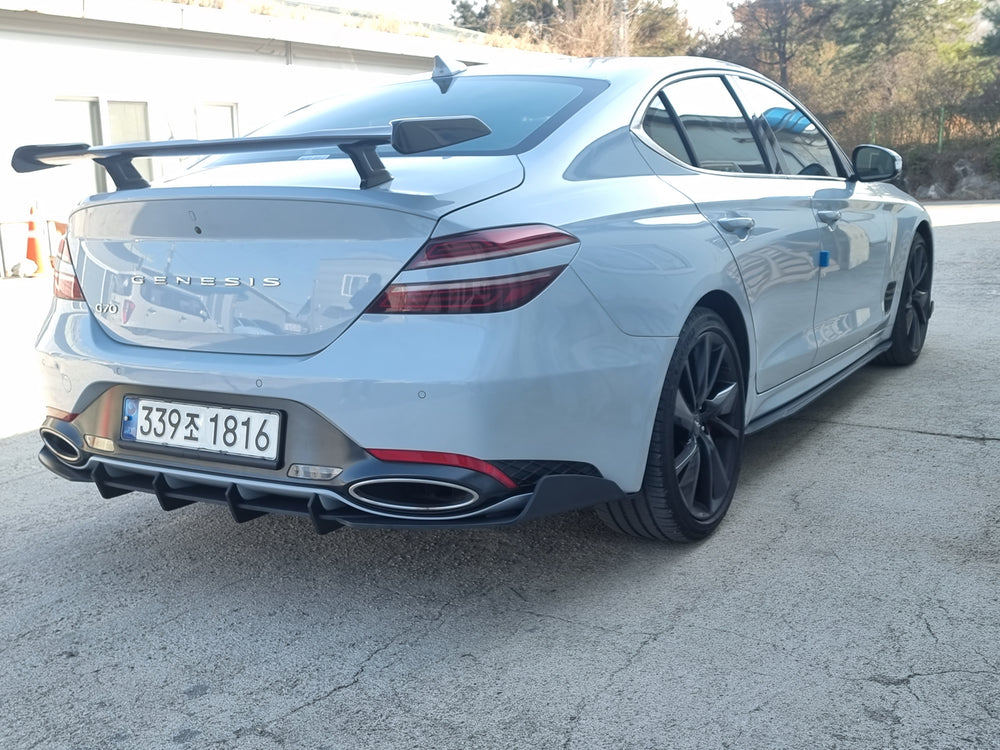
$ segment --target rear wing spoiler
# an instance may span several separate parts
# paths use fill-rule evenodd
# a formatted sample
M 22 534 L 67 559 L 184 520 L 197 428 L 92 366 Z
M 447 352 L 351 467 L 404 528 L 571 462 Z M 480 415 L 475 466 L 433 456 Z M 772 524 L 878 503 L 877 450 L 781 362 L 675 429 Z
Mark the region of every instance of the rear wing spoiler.
M 366 189 L 388 182 L 392 177 L 375 151 L 379 145 L 390 145 L 401 154 L 421 153 L 457 144 L 490 134 L 490 127 L 472 115 L 434 118 L 414 118 L 394 120 L 389 125 L 342 130 L 320 131 L 296 135 L 253 137 L 199 141 L 195 140 L 131 143 L 97 146 L 80 143 L 68 144 L 29 145 L 16 148 L 10 163 L 16 172 L 25 173 L 60 166 L 83 159 L 91 159 L 105 168 L 119 190 L 141 189 L 150 186 L 133 164 L 133 159 L 149 157 L 175 157 L 230 154 L 336 146 L 350 157 L 361 179 L 360 188 Z

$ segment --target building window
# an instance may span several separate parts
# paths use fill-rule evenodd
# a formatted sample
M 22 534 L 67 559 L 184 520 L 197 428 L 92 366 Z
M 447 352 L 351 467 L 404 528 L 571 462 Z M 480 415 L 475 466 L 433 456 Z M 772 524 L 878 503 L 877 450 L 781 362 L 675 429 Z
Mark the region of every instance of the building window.
M 147 102 L 123 101 L 108 101 L 109 144 L 145 141 L 149 141 L 149 130 L 148 107 Z M 152 167 L 150 158 L 136 159 L 132 162 L 137 170 L 147 181 L 152 180 Z
M 233 138 L 237 133 L 236 104 L 214 103 L 212 104 L 199 104 L 196 109 L 196 128 L 197 138 L 203 140 Z

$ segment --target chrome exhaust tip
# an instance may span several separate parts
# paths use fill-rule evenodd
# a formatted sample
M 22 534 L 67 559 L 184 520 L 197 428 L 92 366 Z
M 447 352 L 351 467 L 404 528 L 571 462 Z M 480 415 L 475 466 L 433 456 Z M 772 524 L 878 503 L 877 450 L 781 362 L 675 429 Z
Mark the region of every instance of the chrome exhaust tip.
M 357 501 L 378 510 L 427 514 L 434 513 L 455 512 L 472 507 L 481 500 L 479 493 L 467 487 L 445 481 L 413 478 L 366 479 L 349 487 L 349 494 Z
M 67 465 L 76 466 L 84 463 L 83 441 L 78 431 L 67 422 L 55 420 L 50 421 L 39 430 L 43 443 L 54 456 Z

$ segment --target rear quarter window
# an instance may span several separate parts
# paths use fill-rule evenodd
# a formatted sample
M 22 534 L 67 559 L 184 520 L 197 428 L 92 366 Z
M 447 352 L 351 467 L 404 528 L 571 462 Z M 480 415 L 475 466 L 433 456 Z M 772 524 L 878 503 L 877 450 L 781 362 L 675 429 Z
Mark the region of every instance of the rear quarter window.
M 727 172 L 760 174 L 769 172 L 757 142 L 742 111 L 721 78 L 714 76 L 703 76 L 679 81 L 667 85 L 654 101 L 645 115 L 643 126 L 649 136 L 662 148 L 683 162 L 702 169 Z

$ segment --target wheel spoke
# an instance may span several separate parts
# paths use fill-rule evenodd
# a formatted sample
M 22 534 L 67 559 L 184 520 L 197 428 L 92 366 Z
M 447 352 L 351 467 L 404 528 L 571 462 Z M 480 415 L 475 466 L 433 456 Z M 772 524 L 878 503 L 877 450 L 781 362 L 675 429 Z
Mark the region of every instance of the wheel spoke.
M 914 330 L 916 323 L 916 314 L 912 306 L 908 304 L 903 312 L 904 316 L 904 328 L 903 330 L 906 340 L 912 344 Z
M 697 470 L 699 457 L 697 443 L 693 438 L 687 442 L 675 459 L 675 470 L 679 479 L 685 471 L 691 468 Z
M 714 487 L 716 477 L 715 462 L 715 456 L 717 452 L 709 437 L 704 434 L 699 442 L 699 452 L 701 456 L 702 470 L 698 485 L 698 493 L 694 500 L 694 504 L 700 507 L 690 507 L 693 512 L 707 515 L 711 513 L 715 494 Z
M 697 441 L 692 438 L 684 447 L 681 452 L 675 460 L 675 468 L 678 487 L 683 502 L 690 510 L 694 506 L 701 469 L 701 457 Z
M 909 286 L 910 296 L 905 311 L 905 339 L 911 352 L 918 352 L 922 347 L 929 321 L 929 300 L 930 296 L 928 292 L 915 285 Z M 922 252 L 912 257 L 908 269 L 908 279 L 913 278 L 919 282 L 926 275 L 927 266 Z
M 922 345 L 925 328 L 920 321 L 919 314 L 915 306 L 908 311 L 907 318 L 907 338 L 911 351 L 919 351 Z
M 729 437 L 738 439 L 740 434 L 739 428 L 729 423 L 718 417 L 713 417 L 709 423 L 714 433 L 723 432 Z M 717 433 L 715 437 L 719 437 Z
M 723 347 L 718 347 L 715 351 L 714 361 L 712 361 L 712 349 L 709 350 L 709 371 L 706 380 L 705 400 L 708 400 L 714 386 L 718 381 L 719 377 L 725 358 L 725 353 Z
M 731 413 L 735 407 L 739 394 L 737 383 L 733 383 L 719 391 L 717 395 L 707 400 L 703 411 L 705 416 L 710 419 L 714 419 L 722 415 L 726 415 Z
M 698 477 L 685 477 L 684 485 L 680 485 L 685 504 L 694 515 L 706 518 L 714 514 L 727 496 L 731 478 L 731 470 L 712 438 L 707 434 L 701 434 L 697 441 L 696 451 L 698 455 Z
M 695 385 L 690 363 L 682 370 L 678 391 L 679 395 L 686 391 L 688 397 L 688 401 L 693 405 L 698 403 L 697 398 L 697 389 Z
M 725 462 L 722 455 L 711 436 L 706 435 L 703 443 L 707 454 L 705 462 L 707 466 L 706 474 L 710 477 L 707 495 L 705 499 L 709 512 L 713 512 L 721 500 L 727 493 L 730 480 L 730 471 Z
M 701 380 L 703 375 L 702 368 L 699 367 L 699 356 L 700 344 L 696 344 L 692 349 L 688 357 L 688 363 L 687 370 L 692 389 L 691 393 L 692 397 L 692 403 L 697 407 L 701 400 L 701 392 L 702 384 Z
M 914 289 L 919 288 L 927 272 L 928 267 L 923 246 L 914 248 L 915 251 L 911 259 L 910 265 L 912 268 L 910 276 Z
M 694 402 L 696 407 L 707 399 L 711 382 L 709 378 L 711 359 L 711 341 L 706 334 L 692 352 L 694 359 L 693 365 L 695 370 L 693 377 L 697 383 L 697 389 Z
M 928 325 L 929 317 L 928 313 L 929 301 L 930 296 L 928 292 L 921 290 L 915 290 L 912 296 L 912 304 L 920 324 L 925 327 Z
M 695 428 L 695 416 L 680 389 L 678 389 L 675 400 L 674 417 L 674 423 L 681 428 L 688 434 L 692 433 Z

